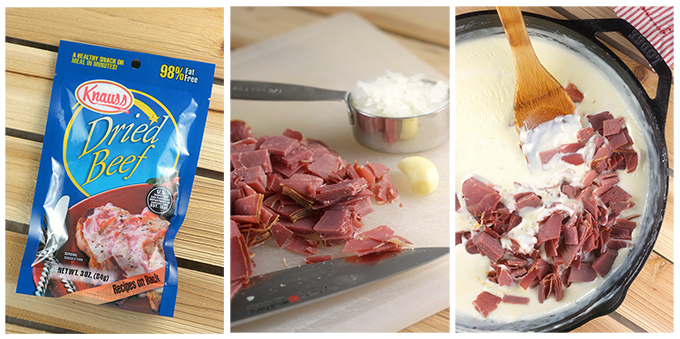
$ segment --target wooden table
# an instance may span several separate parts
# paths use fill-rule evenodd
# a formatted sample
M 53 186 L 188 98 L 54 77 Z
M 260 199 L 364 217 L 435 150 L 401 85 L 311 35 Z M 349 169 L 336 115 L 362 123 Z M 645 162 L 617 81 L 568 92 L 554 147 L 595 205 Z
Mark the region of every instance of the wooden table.
M 401 44 L 414 54 L 427 62 L 444 75 L 449 75 L 449 28 L 450 24 L 449 15 L 449 8 L 436 7 L 422 8 L 386 8 L 364 7 L 316 7 L 294 8 L 268 7 L 231 7 L 230 11 L 231 45 L 232 50 L 276 36 L 284 32 L 308 25 L 340 11 L 352 11 L 358 14 L 385 32 L 396 41 Z M 449 332 L 449 309 L 447 308 L 413 325 L 405 324 L 402 332 Z
M 674 268 L 673 253 L 674 230 L 673 226 L 674 196 L 673 185 L 674 181 L 673 106 L 673 89 L 671 89 L 667 121 L 664 129 L 669 156 L 670 176 L 668 202 L 661 230 L 650 257 L 630 288 L 622 305 L 609 315 L 596 318 L 573 331 L 577 332 L 674 332 L 674 307 L 673 272 Z M 633 71 L 652 98 L 655 94 L 657 76 L 648 69 L 641 56 L 626 46 L 625 39 L 615 36 L 609 36 L 607 42 L 616 53 Z M 561 19 L 616 18 L 616 15 L 610 7 L 522 7 L 521 10 Z M 492 9 L 495 7 L 455 7 L 456 15 L 482 10 Z
M 5 181 L 6 257 L 5 291 L 6 333 L 224 333 L 224 47 L 224 8 L 177 9 L 109 8 L 105 9 L 53 8 L 6 8 L 6 24 Z M 197 173 L 186 219 L 175 240 L 175 250 L 179 265 L 179 288 L 174 318 L 146 315 L 70 301 L 15 294 L 19 267 L 27 238 L 29 219 L 56 60 L 58 43 L 60 39 L 207 62 L 217 64 L 207 125 L 199 160 Z

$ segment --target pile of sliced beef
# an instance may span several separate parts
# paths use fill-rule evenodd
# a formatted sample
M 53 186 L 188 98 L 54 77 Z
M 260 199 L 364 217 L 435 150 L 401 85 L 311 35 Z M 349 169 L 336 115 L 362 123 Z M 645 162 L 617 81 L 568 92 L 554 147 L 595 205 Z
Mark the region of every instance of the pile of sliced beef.
M 462 184 L 462 202 L 456 197 L 456 210 L 463 213 L 461 202 L 480 225 L 473 231 L 456 232 L 456 245 L 463 245 L 468 253 L 486 256 L 491 261 L 488 280 L 501 286 L 519 285 L 524 289 L 536 289 L 540 304 L 552 295 L 558 302 L 562 299 L 563 291 L 573 283 L 594 281 L 597 276 L 604 277 L 608 274 L 618 254 L 618 249 L 632 245 L 632 235 L 638 215 L 623 217 L 622 212 L 634 206 L 630 195 L 618 185 L 618 171 L 634 172 L 638 164 L 638 156 L 632 147 L 633 142 L 624 126 L 624 118 L 615 118 L 608 112 L 586 116 L 591 126 L 578 131 L 575 142 L 541 154 L 544 164 L 557 155 L 561 160 L 574 165 L 588 166 L 589 170 L 582 182 L 563 182 L 559 185 L 560 193 L 576 202 L 575 213 L 570 213 L 558 208 L 538 222 L 537 241 L 531 253 L 520 250 L 520 244 L 507 235 L 523 220 L 516 211 L 521 208 L 556 207 L 545 206 L 540 196 L 533 192 L 518 193 L 513 196 L 515 203 L 512 210 L 500 202 L 501 196 L 497 188 L 473 176 Z M 497 296 L 485 291 L 472 302 L 479 313 L 486 317 L 502 302 L 529 303 L 528 299 L 508 295 Z M 588 143 L 593 143 L 595 151 L 592 159 L 585 159 L 577 151 Z M 500 240 L 505 237 L 510 240 L 511 246 L 503 247 Z
M 319 254 L 319 245 L 328 246 L 345 245 L 343 252 L 354 252 L 360 256 L 372 253 L 398 251 L 411 245 L 409 241 L 398 236 L 386 225 L 364 232 L 362 219 L 373 211 L 372 198 L 379 204 L 391 203 L 398 198 L 398 193 L 387 174 L 390 170 L 382 164 L 368 162 L 364 165 L 346 163 L 338 154 L 319 141 L 308 139 L 298 132 L 287 129 L 281 135 L 256 137 L 244 121 L 231 121 L 231 188 L 230 193 L 231 211 L 230 240 L 232 297 L 247 282 L 255 266 L 250 249 L 272 238 L 279 247 L 304 255 L 308 264 L 332 259 L 329 255 Z

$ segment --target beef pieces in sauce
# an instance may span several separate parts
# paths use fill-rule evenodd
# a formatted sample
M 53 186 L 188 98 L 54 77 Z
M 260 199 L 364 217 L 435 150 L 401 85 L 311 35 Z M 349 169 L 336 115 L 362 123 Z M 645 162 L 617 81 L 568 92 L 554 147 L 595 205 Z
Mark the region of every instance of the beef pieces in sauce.
M 552 296 L 558 301 L 562 300 L 564 290 L 573 283 L 594 281 L 598 275 L 604 278 L 611 269 L 620 249 L 632 245 L 632 233 L 636 226 L 635 219 L 640 215 L 622 216 L 622 212 L 634 205 L 629 194 L 618 185 L 618 171 L 634 172 L 638 164 L 638 154 L 632 148 L 633 141 L 624 125 L 624 118 L 615 118 L 609 111 L 587 116 L 591 126 L 578 131 L 575 142 L 539 154 L 545 164 L 555 156 L 572 165 L 588 166 L 588 171 L 582 182 L 562 182 L 559 186 L 560 193 L 575 202 L 572 206 L 578 206 L 572 214 L 565 209 L 554 208 L 549 215 L 538 221 L 538 230 L 533 247 L 527 252 L 509 232 L 523 220 L 517 212 L 519 208 L 557 207 L 545 205 L 540 196 L 532 191 L 514 194 L 515 205 L 513 211 L 503 205 L 499 189 L 471 176 L 462 185 L 462 196 L 467 212 L 479 223 L 473 230 L 456 232 L 456 245 L 465 246 L 467 253 L 487 256 L 491 261 L 487 275 L 488 281 L 503 286 L 519 285 L 524 289 L 535 289 L 540 303 Z M 473 302 L 476 310 L 485 318 L 503 302 L 526 304 L 529 299 L 510 295 L 496 296 L 484 290 Z M 586 163 L 582 155 L 576 152 L 587 144 L 594 149 L 594 156 Z M 575 87 L 569 86 L 570 95 L 580 101 L 583 96 Z M 456 195 L 456 211 L 464 212 L 459 200 Z M 501 243 L 512 244 L 504 247 Z

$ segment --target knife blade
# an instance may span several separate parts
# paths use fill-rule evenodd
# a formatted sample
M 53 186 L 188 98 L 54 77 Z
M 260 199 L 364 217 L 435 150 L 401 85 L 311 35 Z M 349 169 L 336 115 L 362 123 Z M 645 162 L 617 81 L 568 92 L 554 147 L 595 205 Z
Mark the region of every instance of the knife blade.
M 331 297 L 418 267 L 432 261 L 449 253 L 449 247 L 431 247 L 427 248 L 417 248 L 400 252 L 371 254 L 360 257 L 356 256 L 340 258 L 317 263 L 304 265 L 251 277 L 249 283 L 236 294 L 231 302 L 231 326 L 236 326 L 272 315 L 277 313 Z

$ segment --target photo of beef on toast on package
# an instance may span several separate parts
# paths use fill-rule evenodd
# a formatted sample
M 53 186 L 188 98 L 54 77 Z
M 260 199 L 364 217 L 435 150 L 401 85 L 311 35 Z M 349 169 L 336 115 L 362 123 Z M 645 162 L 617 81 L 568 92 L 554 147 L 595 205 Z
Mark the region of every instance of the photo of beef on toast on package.
M 31 214 L 29 234 L 17 285 L 17 293 L 74 300 L 165 316 L 173 316 L 178 288 L 177 265 L 173 249 L 173 241 L 185 217 L 196 170 L 211 95 L 215 66 L 211 64 L 64 41 L 60 41 L 42 152 Z

